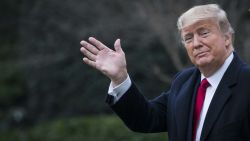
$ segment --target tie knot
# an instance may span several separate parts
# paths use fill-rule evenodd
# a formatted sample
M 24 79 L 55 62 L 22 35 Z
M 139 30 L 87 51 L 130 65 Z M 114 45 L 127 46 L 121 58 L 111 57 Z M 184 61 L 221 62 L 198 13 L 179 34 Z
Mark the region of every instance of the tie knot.
M 210 85 L 206 78 L 204 79 L 203 79 L 200 85 L 202 85 L 200 86 L 206 89 L 209 85 Z

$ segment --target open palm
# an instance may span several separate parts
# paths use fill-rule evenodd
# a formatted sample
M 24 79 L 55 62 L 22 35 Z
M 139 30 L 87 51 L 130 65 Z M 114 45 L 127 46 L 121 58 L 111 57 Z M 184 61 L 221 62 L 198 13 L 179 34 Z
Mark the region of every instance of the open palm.
M 115 50 L 113 50 L 109 48 L 96 39 L 90 36 L 89 41 L 90 42 L 85 41 L 81 41 L 81 43 L 80 43 L 82 46 L 80 50 L 84 55 L 83 61 L 90 66 L 98 70 L 111 79 L 112 82 L 116 85 L 120 84 L 122 82 L 126 79 L 127 75 L 126 62 L 125 55 L 121 47 L 120 40 L 121 39 L 117 39 L 114 44 Z

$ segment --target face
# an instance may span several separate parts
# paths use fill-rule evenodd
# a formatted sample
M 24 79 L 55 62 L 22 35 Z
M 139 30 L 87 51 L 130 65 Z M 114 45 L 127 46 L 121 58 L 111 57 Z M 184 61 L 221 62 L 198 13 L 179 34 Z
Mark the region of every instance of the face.
M 220 31 L 218 24 L 213 20 L 201 20 L 189 26 L 185 27 L 181 30 L 181 34 L 184 45 L 186 49 L 191 62 L 199 68 L 208 67 L 216 67 L 222 65 L 229 54 L 230 50 L 232 50 L 232 48 L 230 48 L 230 44 L 231 44 L 229 36 L 228 36 Z

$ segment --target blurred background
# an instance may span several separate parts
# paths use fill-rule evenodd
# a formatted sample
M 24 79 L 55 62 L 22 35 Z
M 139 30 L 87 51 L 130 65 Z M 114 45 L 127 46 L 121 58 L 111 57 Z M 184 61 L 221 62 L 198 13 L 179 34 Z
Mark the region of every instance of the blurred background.
M 82 63 L 82 55 L 79 50 L 80 46 L 79 42 L 93 36 L 102 41 L 112 49 L 116 38 L 121 38 L 123 48 L 126 54 L 129 74 L 145 94 L 146 98 L 152 98 L 160 94 L 160 92 L 168 89 L 173 75 L 187 66 L 191 66 L 180 40 L 176 26 L 177 19 L 180 14 L 193 6 L 198 4 L 217 3 L 227 12 L 230 21 L 235 30 L 235 49 L 245 62 L 250 63 L 250 0 L 206 0 L 202 2 L 195 0 L 95 0 L 1 0 L 0 7 L 1 20 L 0 27 L 0 140 L 9 141 L 115 141 L 147 141 L 158 140 L 167 141 L 167 133 L 151 134 L 145 134 L 135 133 L 127 129 L 120 119 L 119 120 L 105 103 L 105 98 L 110 81 L 97 71 Z

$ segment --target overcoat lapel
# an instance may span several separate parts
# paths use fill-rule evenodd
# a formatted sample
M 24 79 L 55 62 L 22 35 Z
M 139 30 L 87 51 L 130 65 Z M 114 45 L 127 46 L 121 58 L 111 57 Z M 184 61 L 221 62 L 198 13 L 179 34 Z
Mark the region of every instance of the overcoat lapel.
M 193 107 L 192 102 L 193 104 L 193 97 L 199 84 L 200 74 L 199 70 L 197 69 L 196 69 L 192 76 L 186 81 L 180 89 L 177 96 L 176 97 L 175 113 L 177 128 L 177 135 L 179 139 L 177 140 L 180 140 L 191 141 L 192 137 L 192 120 L 189 119 L 192 119 Z M 191 120 L 191 124 L 190 122 Z

